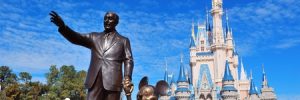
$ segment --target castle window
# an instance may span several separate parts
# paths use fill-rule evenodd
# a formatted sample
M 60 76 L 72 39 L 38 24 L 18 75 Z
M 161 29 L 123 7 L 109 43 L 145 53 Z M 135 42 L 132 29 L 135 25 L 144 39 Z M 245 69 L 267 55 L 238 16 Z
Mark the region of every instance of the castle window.
M 204 41 L 201 41 L 201 44 L 204 44 Z
M 204 51 L 204 47 L 201 47 L 201 51 Z

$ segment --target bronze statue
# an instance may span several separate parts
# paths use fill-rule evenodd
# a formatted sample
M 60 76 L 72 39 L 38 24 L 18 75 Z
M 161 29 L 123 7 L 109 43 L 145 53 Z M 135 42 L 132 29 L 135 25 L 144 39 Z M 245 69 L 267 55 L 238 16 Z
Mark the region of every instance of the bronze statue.
M 133 68 L 133 60 L 130 43 L 129 39 L 121 35 L 117 32 L 115 28 L 119 21 L 119 17 L 116 13 L 112 12 L 107 12 L 104 17 L 104 32 L 94 32 L 87 34 L 81 34 L 74 31 L 66 25 L 62 19 L 56 12 L 52 11 L 50 14 L 51 18 L 51 22 L 58 26 L 58 31 L 69 41 L 74 44 L 83 46 L 91 50 L 91 60 L 86 79 L 85 86 L 88 90 L 87 100 L 119 100 L 120 98 L 121 89 L 124 88 L 126 95 L 130 97 L 130 95 L 133 89 L 133 85 L 131 81 L 132 74 Z M 124 62 L 124 80 L 122 83 L 122 65 Z

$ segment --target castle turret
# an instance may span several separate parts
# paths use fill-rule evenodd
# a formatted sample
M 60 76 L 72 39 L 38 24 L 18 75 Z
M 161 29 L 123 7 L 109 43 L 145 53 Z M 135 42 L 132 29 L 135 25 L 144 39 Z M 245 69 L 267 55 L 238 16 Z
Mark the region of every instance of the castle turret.
M 240 64 L 240 69 L 241 67 L 240 71 L 241 69 L 240 74 L 240 78 L 238 82 L 239 82 L 239 87 L 238 89 L 240 93 L 240 100 L 248 100 L 246 99 L 248 96 L 248 92 L 250 84 L 249 84 L 250 82 L 247 77 L 247 74 L 244 68 L 244 64 L 242 59 L 241 57 Z
M 234 66 L 238 66 L 239 64 L 239 55 L 236 49 L 236 45 L 235 44 L 234 39 L 232 39 L 233 43 L 233 49 L 232 53 L 233 51 L 232 57 L 233 55 L 233 64 Z M 232 29 L 231 32 L 232 34 Z
M 226 63 L 226 65 L 224 75 L 222 81 L 222 88 L 221 93 L 220 93 L 223 100 L 237 100 L 238 98 L 238 94 L 237 90 L 234 86 L 234 79 L 229 68 L 229 64 L 227 60 Z
M 224 37 L 223 33 L 222 20 L 223 10 L 222 6 L 223 4 L 222 0 L 212 0 L 212 8 L 211 13 L 213 17 L 213 27 L 214 41 L 215 45 L 220 45 L 224 44 Z
M 196 47 L 195 42 L 192 36 L 191 35 L 190 44 L 190 48 L 192 49 Z
M 186 77 L 184 69 L 183 61 L 183 57 L 181 54 L 181 61 L 179 75 L 177 82 L 177 86 L 178 88 L 176 90 L 175 95 L 176 93 L 176 98 L 179 100 L 188 100 L 190 99 L 190 95 L 191 93 L 189 89 L 189 83 Z
M 222 23 L 223 7 L 222 9 L 223 1 L 221 0 L 212 0 L 212 8 L 211 12 L 213 19 L 213 43 L 211 47 L 211 49 L 214 53 L 214 74 L 215 74 L 213 79 L 214 79 L 218 87 L 220 88 L 222 83 L 222 79 L 223 75 L 222 74 L 224 71 L 225 63 L 227 56 L 226 52 L 226 48 L 224 36 Z
M 195 34 L 195 30 L 194 27 L 195 29 L 194 22 L 192 22 L 191 33 L 192 38 L 195 42 L 196 38 Z
M 226 25 L 225 29 L 226 39 L 226 56 L 227 56 L 230 67 L 230 69 L 232 72 L 232 74 L 234 78 L 234 80 L 238 80 L 238 71 L 237 66 L 238 68 L 238 63 L 237 63 L 238 61 L 234 58 L 236 58 L 234 54 L 234 50 L 233 39 L 231 28 L 229 24 L 229 22 L 228 13 L 226 9 Z M 235 87 L 238 88 L 237 81 L 235 81 Z
M 250 85 L 249 94 L 249 98 L 248 96 L 249 100 L 260 100 L 258 92 L 254 83 L 252 75 L 252 71 L 251 70 L 250 82 L 251 84 Z
M 262 79 L 263 82 L 261 90 L 261 100 L 277 100 L 277 98 L 274 92 L 273 88 L 269 87 L 265 71 L 264 70 L 264 66 L 262 66 L 263 70 L 263 81 Z
M 241 61 L 239 62 L 241 62 L 241 66 L 240 79 L 242 81 L 249 80 L 247 78 L 247 74 L 244 68 L 244 66 L 242 58 L 241 57 Z
M 226 39 L 227 49 L 232 51 L 227 53 L 230 53 L 227 55 L 232 55 L 233 51 L 233 41 L 231 27 L 230 29 L 229 22 L 228 13 L 226 10 L 226 30 L 225 28 Z

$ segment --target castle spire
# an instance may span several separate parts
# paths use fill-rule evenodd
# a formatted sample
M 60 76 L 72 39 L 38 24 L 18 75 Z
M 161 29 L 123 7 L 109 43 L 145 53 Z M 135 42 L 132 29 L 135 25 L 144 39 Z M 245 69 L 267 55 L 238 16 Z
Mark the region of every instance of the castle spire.
M 234 81 L 234 80 L 229 67 L 229 63 L 227 59 L 226 62 L 225 70 L 224 74 L 223 81 Z
M 192 21 L 192 26 L 191 30 L 192 34 L 191 32 L 193 40 L 195 40 L 196 36 L 195 38 L 195 27 L 194 29 L 195 25 L 194 27 L 194 21 Z
M 224 75 L 222 82 L 222 89 L 220 95 L 221 93 L 222 100 L 237 100 L 238 96 L 237 90 L 234 86 L 234 80 L 230 71 L 229 66 L 228 60 L 226 60 L 226 65 Z
M 191 36 L 190 43 L 190 48 L 195 47 L 196 47 L 195 42 L 193 38 L 193 36 Z
M 183 54 L 181 54 L 180 67 L 179 76 L 177 82 L 187 82 L 187 80 L 184 69 L 183 60 Z
M 200 38 L 200 24 L 198 20 L 197 24 L 197 28 L 196 37 L 195 42 L 196 40 L 196 45 L 199 46 L 200 46 L 200 42 L 199 44 Z
M 226 38 L 230 33 L 229 34 L 230 31 L 229 20 L 228 15 L 228 11 L 227 10 L 225 11 L 226 17 Z
M 194 22 L 192 22 L 191 35 L 190 44 L 190 48 L 195 47 L 196 46 L 195 41 L 195 37 L 196 39 L 194 29 Z
M 208 46 L 212 44 L 212 34 L 209 20 L 209 14 L 208 16 L 209 12 L 206 7 L 206 23 L 205 21 L 206 28 L 205 26 L 206 30 L 205 28 L 206 32 L 206 37 L 207 35 L 206 39 L 207 43 Z
M 245 71 L 243 61 L 241 57 L 241 67 L 240 80 L 247 80 L 247 75 Z
M 233 41 L 233 55 L 238 55 L 238 51 L 236 49 L 235 41 Z
M 274 92 L 273 88 L 268 86 L 268 83 L 264 69 L 264 65 L 262 65 L 263 75 L 263 83 L 261 89 L 261 100 L 277 100 L 277 98 Z
M 258 93 L 256 87 L 254 83 L 252 74 L 252 70 L 251 69 L 250 76 L 250 82 L 251 80 L 249 93 L 250 97 L 252 95 L 258 95 Z
M 167 60 L 165 58 L 165 72 L 164 79 L 167 83 L 169 81 L 168 78 L 168 73 L 167 66 L 168 68 L 167 64 Z
M 209 14 L 208 16 L 209 12 L 206 7 L 206 31 L 210 31 L 210 27 L 209 18 Z
M 263 78 L 262 82 L 263 80 L 262 88 L 264 88 L 267 87 L 265 88 L 269 87 L 268 84 L 267 77 L 266 79 L 266 74 L 264 70 L 264 65 L 262 65 L 263 74 Z

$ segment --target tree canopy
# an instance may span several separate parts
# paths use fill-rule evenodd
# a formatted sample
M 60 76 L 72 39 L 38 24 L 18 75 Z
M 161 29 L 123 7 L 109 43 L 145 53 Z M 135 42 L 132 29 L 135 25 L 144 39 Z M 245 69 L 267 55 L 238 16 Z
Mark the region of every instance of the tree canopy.
M 7 66 L 1 66 L 0 69 L 0 100 L 41 100 L 39 99 L 46 100 L 61 100 L 66 98 L 70 98 L 72 100 L 82 100 L 86 99 L 86 91 L 84 87 L 84 82 L 86 75 L 86 71 L 82 70 L 80 71 L 76 71 L 74 66 L 68 66 L 64 65 L 59 68 L 58 68 L 54 65 L 53 65 L 49 67 L 49 72 L 45 73 L 45 77 L 48 81 L 44 83 L 36 81 L 34 82 L 31 80 L 32 78 L 31 74 L 27 72 L 20 72 L 17 77 L 17 75 Z

